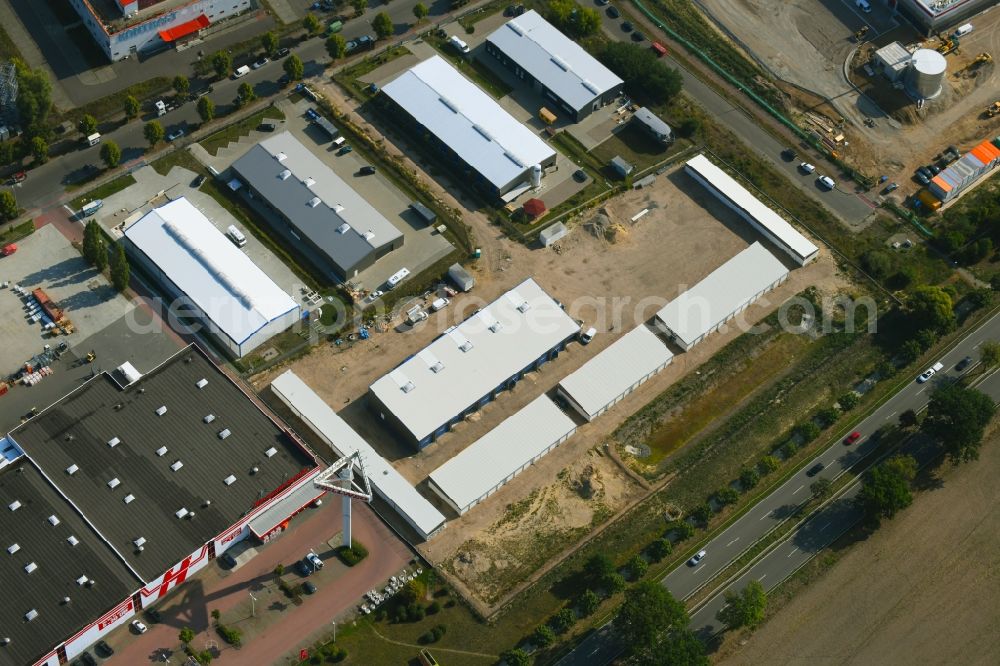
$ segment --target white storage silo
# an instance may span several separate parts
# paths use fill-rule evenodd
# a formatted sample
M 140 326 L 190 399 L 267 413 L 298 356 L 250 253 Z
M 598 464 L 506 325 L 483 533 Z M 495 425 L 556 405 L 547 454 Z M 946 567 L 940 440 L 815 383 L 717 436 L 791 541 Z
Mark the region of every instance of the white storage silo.
M 541 182 L 542 174 L 542 168 L 540 164 L 534 164 L 531 169 L 531 178 L 530 182 L 532 188 L 536 188 L 540 186 Z
M 918 49 L 913 53 L 907 75 L 907 86 L 912 95 L 918 99 L 932 99 L 940 94 L 947 67 L 946 58 L 935 50 L 927 49 Z

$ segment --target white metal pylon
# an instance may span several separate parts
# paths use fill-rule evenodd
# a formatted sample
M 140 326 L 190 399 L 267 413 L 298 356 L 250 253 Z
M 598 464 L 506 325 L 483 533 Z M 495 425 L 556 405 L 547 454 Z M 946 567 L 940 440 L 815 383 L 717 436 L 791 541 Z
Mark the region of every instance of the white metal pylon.
M 370 502 L 372 498 L 371 488 L 360 453 L 356 451 L 351 455 L 341 458 L 314 478 L 314 486 L 342 496 L 343 528 L 343 546 L 351 548 L 351 498 Z M 355 470 L 357 470 L 357 484 L 355 480 Z

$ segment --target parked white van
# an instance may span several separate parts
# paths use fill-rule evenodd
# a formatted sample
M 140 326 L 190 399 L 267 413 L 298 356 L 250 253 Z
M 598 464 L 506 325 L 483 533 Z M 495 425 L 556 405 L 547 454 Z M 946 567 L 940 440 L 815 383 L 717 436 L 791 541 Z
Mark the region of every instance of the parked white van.
M 856 5 L 858 9 L 865 13 L 870 13 L 872 10 L 871 6 L 868 0 L 856 0 Z
M 470 48 L 467 43 L 454 34 L 448 40 L 450 45 L 461 53 L 466 54 L 470 53 Z
M 251 70 L 249 66 L 244 65 L 236 69 L 233 74 L 232 78 L 237 79 L 242 77 L 251 72 Z
M 952 38 L 960 38 L 965 36 L 971 33 L 974 29 L 972 23 L 968 23 L 958 27 L 952 34 Z
M 92 146 L 97 145 L 101 140 L 101 134 L 95 133 L 86 137 L 87 145 Z
M 234 225 L 230 225 L 227 229 L 226 234 L 233 243 L 238 247 L 242 247 L 246 245 L 246 238 L 242 232 Z

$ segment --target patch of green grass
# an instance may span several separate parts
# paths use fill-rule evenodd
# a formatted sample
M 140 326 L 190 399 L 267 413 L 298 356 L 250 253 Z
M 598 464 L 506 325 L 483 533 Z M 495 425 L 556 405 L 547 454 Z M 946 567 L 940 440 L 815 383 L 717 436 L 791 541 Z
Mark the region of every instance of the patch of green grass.
M 274 119 L 281 120 L 285 118 L 284 113 L 276 108 L 270 106 L 240 121 L 228 125 L 219 131 L 199 141 L 203 148 L 211 155 L 215 156 L 219 150 L 247 135 L 259 125 L 264 119 Z
M 688 149 L 692 145 L 688 140 L 678 139 L 668 146 L 664 146 L 654 139 L 642 128 L 630 122 L 617 132 L 612 134 L 600 144 L 591 150 L 591 154 L 604 165 L 608 165 L 613 157 L 618 156 L 633 164 L 637 171 L 641 171 Z
M 72 199 L 68 204 L 72 209 L 76 210 L 80 209 L 83 205 L 93 200 L 105 198 L 123 190 L 137 182 L 131 174 L 123 174 L 123 175 L 93 189 L 84 194 Z
M 130 94 L 142 102 L 171 90 L 171 78 L 160 76 L 134 84 L 124 89 L 93 101 L 89 103 L 66 112 L 60 120 L 70 120 L 76 124 L 86 114 L 90 114 L 100 121 L 105 119 L 123 114 L 125 98 Z M 139 122 L 135 120 L 131 122 Z
M 13 225 L 1 231 L 0 232 L 0 245 L 18 241 L 28 236 L 33 233 L 35 229 L 33 220 L 29 220 Z
M 349 90 L 360 99 L 368 99 L 371 95 L 367 90 L 368 84 L 359 79 L 387 63 L 411 53 L 408 49 L 402 46 L 394 46 L 379 54 L 366 57 L 350 66 L 342 69 L 334 75 L 334 79 Z
M 23 61 L 24 59 L 18 47 L 10 37 L 8 33 L 0 25 L 0 60 L 6 61 L 15 58 L 19 59 Z
M 467 29 L 479 22 L 498 13 L 511 3 L 507 0 L 493 0 L 472 12 L 460 18 L 458 22 L 462 27 Z
M 161 175 L 166 176 L 174 166 L 178 166 L 188 169 L 197 174 L 205 174 L 207 170 L 186 148 L 181 148 L 161 157 L 150 163 L 154 170 Z
M 467 58 L 447 43 L 447 38 L 431 32 L 424 35 L 424 41 L 439 51 L 452 65 L 486 92 L 499 99 L 511 93 L 513 89 L 502 78 L 486 65 L 476 58 Z

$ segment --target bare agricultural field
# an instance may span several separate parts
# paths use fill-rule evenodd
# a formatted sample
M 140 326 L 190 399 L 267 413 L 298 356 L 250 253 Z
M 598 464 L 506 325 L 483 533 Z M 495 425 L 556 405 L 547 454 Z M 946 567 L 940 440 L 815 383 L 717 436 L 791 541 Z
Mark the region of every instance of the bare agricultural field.
M 1000 433 L 995 430 L 983 447 L 980 460 L 954 469 L 944 468 L 941 488 L 920 492 L 912 505 L 865 541 L 857 543 L 823 576 L 802 589 L 752 636 L 728 636 L 717 655 L 716 663 L 729 665 L 771 663 L 794 664 L 980 664 L 995 663 L 1000 650 L 1000 605 L 996 604 L 997 573 L 1000 568 L 1000 486 L 996 482 L 996 470 L 1000 464 Z

